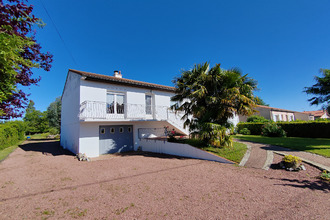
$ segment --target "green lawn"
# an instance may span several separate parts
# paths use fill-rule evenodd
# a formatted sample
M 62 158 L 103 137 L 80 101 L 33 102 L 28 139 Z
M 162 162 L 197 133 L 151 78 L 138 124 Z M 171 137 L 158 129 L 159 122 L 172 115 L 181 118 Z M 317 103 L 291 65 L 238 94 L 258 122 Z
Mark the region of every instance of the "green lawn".
M 31 140 L 40 139 L 40 140 L 44 139 L 48 139 L 47 138 L 48 135 L 49 137 L 50 133 L 37 133 L 39 134 L 27 135 L 28 136 L 29 136 Z
M 37 133 L 39 134 L 28 135 L 26 135 L 30 137 L 30 139 L 47 139 L 47 136 L 50 134 L 48 133 Z
M 232 148 L 225 148 L 227 147 L 221 148 L 213 147 L 209 147 L 206 145 L 201 141 L 194 139 L 185 139 L 187 140 L 179 141 L 177 142 L 185 143 L 190 145 L 201 149 L 215 154 L 222 157 L 235 162 L 238 163 L 241 161 L 247 149 L 247 147 L 245 144 L 234 142 Z
M 330 139 L 318 138 L 310 138 L 288 137 L 281 137 L 283 138 L 275 137 L 268 137 L 253 135 L 235 135 L 233 137 L 238 139 L 255 142 L 268 144 L 280 146 L 296 150 L 304 151 L 313 153 L 321 155 L 326 157 L 330 157 Z
M 4 160 L 7 156 L 15 150 L 24 140 L 17 143 L 17 144 L 6 148 L 2 150 L 0 150 L 0 161 Z M 49 133 L 40 133 L 42 134 L 26 135 L 29 136 L 31 140 L 42 139 L 47 139 L 47 136 L 51 134 Z
M 14 145 L 6 148 L 2 150 L 0 150 L 0 161 L 4 160 L 7 156 L 15 150 L 23 141 L 21 141 L 16 145 Z

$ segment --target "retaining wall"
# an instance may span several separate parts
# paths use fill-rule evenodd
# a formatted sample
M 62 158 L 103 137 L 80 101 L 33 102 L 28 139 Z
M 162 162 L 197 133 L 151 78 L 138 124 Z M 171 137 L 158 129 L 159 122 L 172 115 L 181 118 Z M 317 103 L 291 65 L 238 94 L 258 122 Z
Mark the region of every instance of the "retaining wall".
M 217 162 L 233 164 L 234 163 L 230 161 L 207 152 L 194 147 L 187 144 L 183 144 L 164 141 L 163 140 L 141 139 L 140 142 L 140 146 L 142 147 L 142 151 L 167 154 L 179 156 L 198 159 L 213 161 L 217 161 Z

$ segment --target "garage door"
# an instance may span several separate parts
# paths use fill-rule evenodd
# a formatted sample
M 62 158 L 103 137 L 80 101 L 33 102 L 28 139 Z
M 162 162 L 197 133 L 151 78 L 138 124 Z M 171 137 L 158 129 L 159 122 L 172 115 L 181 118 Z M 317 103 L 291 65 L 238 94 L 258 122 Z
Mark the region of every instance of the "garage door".
M 133 126 L 131 125 L 117 125 L 113 126 L 100 126 L 99 129 L 99 137 L 100 141 L 99 148 L 99 153 L 102 154 L 106 154 L 117 153 L 122 152 L 133 151 Z

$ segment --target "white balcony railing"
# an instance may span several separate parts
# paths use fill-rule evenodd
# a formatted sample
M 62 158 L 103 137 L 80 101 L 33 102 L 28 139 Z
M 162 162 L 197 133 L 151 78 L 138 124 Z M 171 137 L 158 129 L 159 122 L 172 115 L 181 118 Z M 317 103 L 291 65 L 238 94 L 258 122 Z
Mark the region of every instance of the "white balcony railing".
M 115 119 L 142 120 L 166 120 L 168 121 L 177 127 L 183 129 L 183 122 L 181 119 L 184 113 L 180 112 L 176 112 L 172 110 L 167 106 L 153 106 L 146 108 L 146 105 L 140 104 L 129 104 L 120 105 L 120 108 L 114 108 L 110 106 L 105 102 L 89 101 L 85 101 L 80 105 L 79 120 L 111 120 Z

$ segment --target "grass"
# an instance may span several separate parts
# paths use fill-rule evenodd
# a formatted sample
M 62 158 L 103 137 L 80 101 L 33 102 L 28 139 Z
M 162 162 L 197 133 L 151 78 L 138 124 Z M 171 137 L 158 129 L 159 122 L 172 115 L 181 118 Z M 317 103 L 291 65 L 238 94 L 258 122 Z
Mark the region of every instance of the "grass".
M 37 133 L 39 134 L 28 135 L 26 136 L 31 137 L 29 138 L 33 140 L 34 139 L 47 139 L 47 136 L 51 134 L 49 133 Z
M 130 207 L 134 207 L 135 206 L 134 203 L 131 203 L 130 206 L 128 206 L 124 208 L 116 209 L 115 212 L 116 215 L 119 215 L 127 211 Z
M 6 158 L 7 158 L 7 156 L 15 150 L 19 145 L 23 143 L 24 140 L 20 141 L 15 145 L 8 147 L 4 149 L 0 150 L 0 162 Z M 47 136 L 51 134 L 49 133 L 39 133 L 41 134 L 27 135 L 28 136 L 29 136 L 31 140 L 42 139 L 47 139 Z
M 183 140 L 177 140 L 176 142 L 189 144 L 190 145 L 206 151 L 217 155 L 225 158 L 234 162 L 239 163 L 242 159 L 247 149 L 247 147 L 245 144 L 234 142 L 232 148 L 228 147 L 224 147 L 220 148 L 216 147 L 208 146 L 206 144 L 199 140 L 195 139 L 187 139 Z
M 15 145 L 8 147 L 2 150 L 0 150 L 0 162 L 6 158 L 7 158 L 7 156 L 15 150 L 23 141 L 18 142 L 16 145 Z
M 229 160 L 233 161 L 239 164 L 247 150 L 247 146 L 245 144 L 234 142 L 232 148 L 226 147 L 221 148 L 213 147 L 206 147 L 202 148 L 202 149 L 215 154 L 219 156 L 223 157 Z
M 82 209 L 77 207 L 73 209 L 69 209 L 64 212 L 65 214 L 69 214 L 72 218 L 78 218 L 86 216 L 87 212 L 87 209 L 82 210 Z
M 320 138 L 310 138 L 288 137 L 268 137 L 253 135 L 235 135 L 234 138 L 249 141 L 268 144 L 280 146 L 296 150 L 304 151 L 313 153 L 324 156 L 329 158 L 330 156 L 330 139 Z

